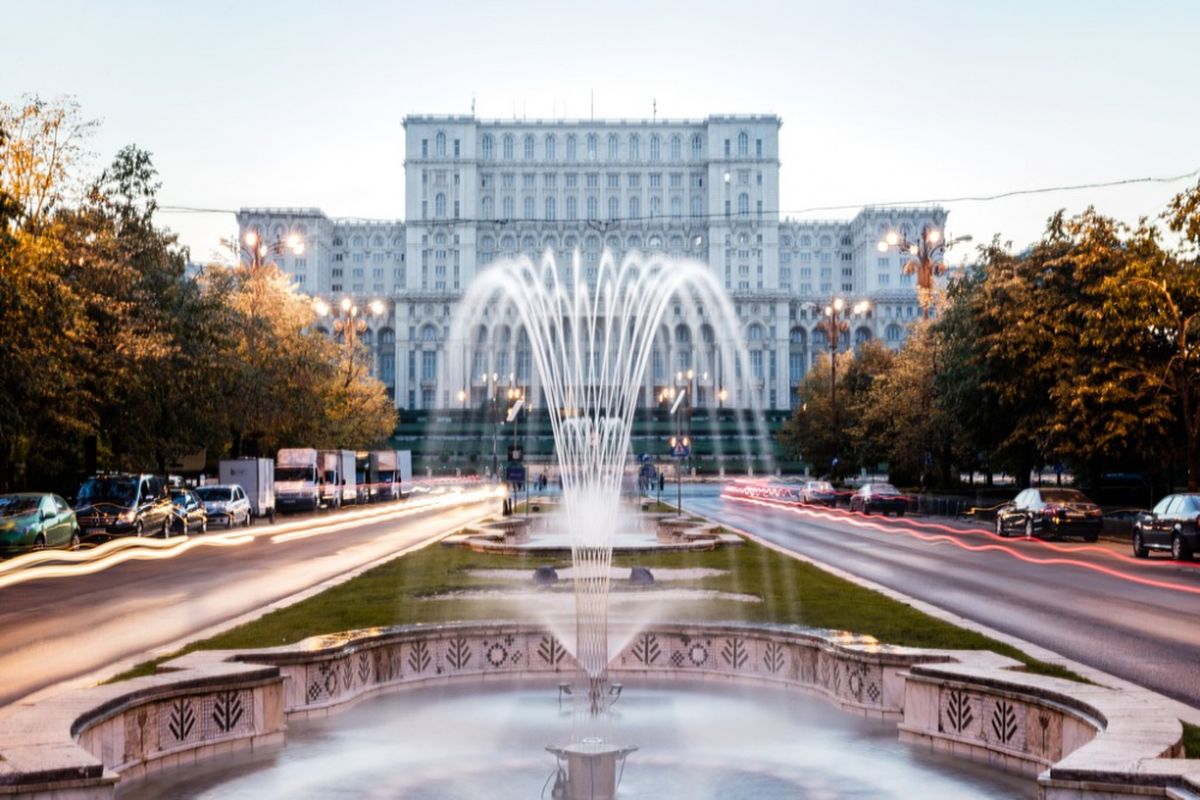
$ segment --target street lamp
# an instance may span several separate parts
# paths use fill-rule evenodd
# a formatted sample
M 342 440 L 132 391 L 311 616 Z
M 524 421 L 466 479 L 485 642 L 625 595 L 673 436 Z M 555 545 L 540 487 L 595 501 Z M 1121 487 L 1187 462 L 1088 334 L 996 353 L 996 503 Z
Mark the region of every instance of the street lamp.
M 914 242 L 909 241 L 906 233 L 889 230 L 883 239 L 875 245 L 880 253 L 885 253 L 894 248 L 903 253 L 907 253 L 910 257 L 903 267 L 904 274 L 917 274 L 918 298 L 925 319 L 929 319 L 932 300 L 934 277 L 944 274 L 946 270 L 944 259 L 945 252 L 957 244 L 972 241 L 973 237 L 969 235 L 948 239 L 943 236 L 943 232 L 935 226 L 925 225 L 918 240 Z
M 834 436 L 834 454 L 830 472 L 835 470 L 838 464 L 840 440 L 836 388 L 836 361 L 841 335 L 849 335 L 850 325 L 848 320 L 842 317 L 851 315 L 860 316 L 869 312 L 871 308 L 870 302 L 865 300 L 859 301 L 849 306 L 844 299 L 837 297 L 824 307 L 824 316 L 815 326 L 826 333 L 830 350 L 831 372 L 831 406 L 832 428 Z
M 254 228 L 246 231 L 240 240 L 226 240 L 226 244 L 234 250 L 240 259 L 247 263 L 250 268 L 257 269 L 265 265 L 269 256 L 282 254 L 286 251 L 290 251 L 295 255 L 302 255 L 305 251 L 305 244 L 302 238 L 295 234 L 266 241 Z
M 341 333 L 348 356 L 348 377 L 353 374 L 355 355 L 355 344 L 359 336 L 367 330 L 369 324 L 363 317 L 363 310 L 349 298 L 345 297 L 337 305 L 333 306 L 321 299 L 314 300 L 313 308 L 318 317 L 324 317 L 328 315 L 333 317 L 332 327 L 335 334 Z M 386 313 L 386 306 L 381 300 L 373 300 L 365 306 L 373 319 L 381 317 Z

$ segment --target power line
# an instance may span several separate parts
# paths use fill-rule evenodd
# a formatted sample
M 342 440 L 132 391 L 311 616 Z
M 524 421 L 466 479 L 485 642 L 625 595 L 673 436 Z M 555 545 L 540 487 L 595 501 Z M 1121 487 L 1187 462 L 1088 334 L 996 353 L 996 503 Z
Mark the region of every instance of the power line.
M 520 222 L 543 223 L 575 222 L 606 228 L 619 223 L 669 221 L 760 218 L 765 215 L 782 217 L 822 212 L 853 210 L 872 207 L 879 208 L 938 205 L 967 202 L 988 202 L 1015 197 L 1091 189 L 1109 188 L 1140 184 L 1169 184 L 1200 176 L 1200 168 L 1172 176 L 1149 176 L 1083 184 L 1065 185 L 1012 190 L 988 195 L 976 195 L 819 206 L 786 210 L 768 210 L 742 213 L 672 214 L 663 214 L 609 217 L 604 219 L 577 219 L 573 220 L 532 217 L 514 218 L 443 218 L 431 220 L 414 220 L 424 224 L 504 224 Z M 240 210 L 179 205 L 159 205 L 158 210 L 169 213 L 224 214 L 236 215 Z M 353 218 L 368 223 L 390 223 L 403 221 L 387 218 Z

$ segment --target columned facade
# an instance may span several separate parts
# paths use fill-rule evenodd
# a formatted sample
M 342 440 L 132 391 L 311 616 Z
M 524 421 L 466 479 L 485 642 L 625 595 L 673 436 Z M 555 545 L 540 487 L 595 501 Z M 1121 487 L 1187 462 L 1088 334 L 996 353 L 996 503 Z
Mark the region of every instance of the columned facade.
M 752 391 L 762 407 L 786 409 L 794 403 L 795 387 L 828 344 L 818 328 L 819 312 L 833 297 L 873 301 L 870 313 L 850 319 L 852 344 L 878 337 L 897 348 L 918 316 L 916 288 L 896 252 L 878 253 L 875 245 L 889 229 L 917 236 L 924 225 L 944 226 L 946 214 L 941 208 L 864 208 L 851 220 L 799 221 L 779 218 L 779 118 L 753 114 L 685 120 L 492 121 L 466 116 L 409 116 L 405 121 L 405 195 L 408 220 L 387 222 L 329 218 L 317 209 L 244 208 L 238 215 L 240 227 L 272 238 L 296 234 L 306 241 L 305 255 L 280 257 L 280 266 L 294 276 L 300 289 L 335 304 L 348 296 L 362 307 L 382 299 L 385 313 L 367 319 L 373 370 L 402 408 L 477 408 L 512 386 L 522 388 L 531 406 L 541 406 L 526 336 L 514 319 L 485 319 L 467 342 L 449 342 L 449 326 L 458 298 L 478 271 L 497 258 L 553 252 L 561 270 L 579 256 L 580 281 L 593 278 L 602 253 L 661 252 L 709 263 L 734 303 L 750 357 L 748 381 L 722 377 L 715 334 L 701 309 L 677 307 L 667 313 L 643 387 L 643 405 L 650 406 L 679 373 L 693 370 L 698 405 L 750 406 Z M 448 375 L 452 361 L 462 364 L 461 375 Z M 735 394 L 718 398 L 722 384 Z M 464 348 L 452 360 L 449 347 Z

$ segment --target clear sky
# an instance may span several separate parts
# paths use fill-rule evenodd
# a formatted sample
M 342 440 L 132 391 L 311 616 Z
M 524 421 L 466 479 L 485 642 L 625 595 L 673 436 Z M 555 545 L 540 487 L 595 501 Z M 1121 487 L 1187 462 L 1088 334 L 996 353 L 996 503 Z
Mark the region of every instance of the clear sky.
M 103 163 L 127 142 L 152 151 L 162 179 L 161 203 L 231 209 L 249 205 L 317 206 L 336 216 L 404 218 L 401 120 L 408 113 L 468 113 L 473 99 L 480 117 L 587 117 L 592 96 L 596 117 L 648 117 L 656 99 L 660 118 L 695 118 L 717 113 L 769 112 L 781 115 L 781 205 L 784 210 L 985 194 L 1009 190 L 1184 173 L 1200 168 L 1200 3 L 1195 0 L 1056 0 L 860 2 L 662 2 L 311 2 L 1 1 L 0 98 L 11 102 L 26 93 L 74 95 L 103 124 L 91 147 Z M 1089 204 L 1129 222 L 1156 212 L 1188 182 L 1059 193 L 987 203 L 950 202 L 950 233 L 985 240 L 997 233 L 1021 246 L 1036 238 L 1054 208 L 1080 210 Z M 162 217 L 192 247 L 195 260 L 209 259 L 219 237 L 236 230 L 230 215 L 173 214 Z M 852 213 L 830 211 L 805 216 L 838 217 Z

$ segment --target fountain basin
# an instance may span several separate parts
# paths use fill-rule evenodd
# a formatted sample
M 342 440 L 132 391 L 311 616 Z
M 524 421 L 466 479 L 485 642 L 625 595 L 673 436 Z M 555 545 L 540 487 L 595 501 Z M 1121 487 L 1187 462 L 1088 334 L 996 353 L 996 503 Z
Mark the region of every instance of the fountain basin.
M 932 651 L 892 647 L 864 637 L 784 626 L 699 623 L 649 626 L 628 638 L 608 670 L 634 696 L 638 686 L 677 681 L 774 688 L 799 696 L 814 695 L 860 717 L 885 722 L 907 742 L 1037 777 L 1041 797 L 1177 797 L 1200 790 L 1200 762 L 1181 759 L 1182 726 L 1152 693 L 1023 674 L 1011 659 L 980 651 Z M 197 651 L 168 663 L 159 674 L 63 694 L 19 708 L 0 725 L 0 795 L 27 798 L 111 798 L 116 785 L 202 760 L 278 747 L 286 724 L 327 715 L 373 696 L 403 688 L 442 689 L 525 683 L 551 688 L 577 672 L 564 642 L 538 626 L 507 623 L 476 623 L 367 630 L 313 638 L 287 647 L 243 652 Z

